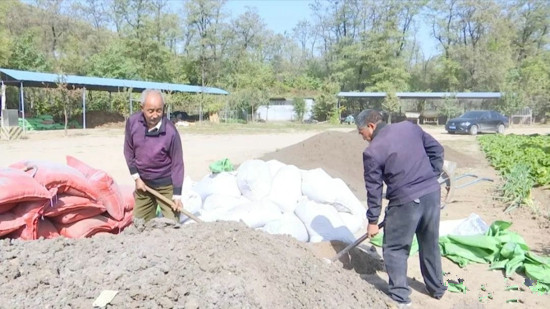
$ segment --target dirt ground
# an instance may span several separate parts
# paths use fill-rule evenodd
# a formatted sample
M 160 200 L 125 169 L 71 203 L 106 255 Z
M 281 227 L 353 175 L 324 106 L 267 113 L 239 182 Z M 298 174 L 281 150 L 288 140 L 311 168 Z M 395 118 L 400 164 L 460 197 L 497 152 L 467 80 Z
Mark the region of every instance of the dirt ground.
M 187 225 L 181 228 L 166 226 L 161 222 L 147 228 L 141 233 L 131 229 L 118 236 L 102 235 L 83 240 L 58 239 L 25 243 L 0 241 L 0 308 L 26 307 L 65 308 L 88 307 L 104 288 L 120 291 L 113 301 L 114 307 L 151 308 L 241 308 L 245 307 L 300 308 L 383 308 L 387 306 L 387 275 L 381 269 L 372 274 L 372 266 L 363 272 L 355 265 L 327 264 L 320 257 L 331 257 L 342 246 L 326 244 L 315 246 L 299 243 L 288 237 L 279 237 L 250 230 L 237 224 Z M 362 179 L 361 153 L 366 144 L 350 126 L 335 130 L 287 133 L 225 134 L 190 134 L 181 129 L 186 175 L 197 181 L 208 173 L 208 164 L 227 157 L 236 165 L 253 158 L 274 159 L 306 169 L 321 167 L 334 177 L 342 178 L 363 202 L 365 195 Z M 463 219 L 472 213 L 478 214 L 489 224 L 496 220 L 513 221 L 511 229 L 523 236 L 533 252 L 550 256 L 550 221 L 542 216 L 549 213 L 550 191 L 534 190 L 535 209 L 518 209 L 508 214 L 502 213 L 505 206 L 496 199 L 500 178 L 484 158 L 473 136 L 447 135 L 441 127 L 423 127 L 446 147 L 446 159 L 457 162 L 456 176 L 468 173 L 491 178 L 495 182 L 482 182 L 456 191 L 452 202 L 442 211 L 441 220 Z M 62 132 L 30 132 L 25 140 L 0 142 L 0 168 L 23 159 L 40 159 L 63 163 L 67 154 L 110 173 L 120 185 L 133 185 L 122 154 L 123 128 L 101 128 L 91 130 L 72 130 L 66 138 Z M 506 286 L 514 284 L 522 285 L 523 278 L 516 274 L 507 279 L 501 271 L 489 271 L 488 265 L 474 264 L 461 268 L 444 258 L 443 267 L 448 279 L 462 278 L 469 291 L 463 294 L 447 293 L 441 301 L 434 300 L 425 294 L 417 254 L 409 259 L 409 276 L 414 308 L 479 308 L 522 307 L 545 308 L 544 301 L 549 298 L 526 291 L 505 291 Z M 512 127 L 506 133 L 527 134 L 550 134 L 550 127 Z M 520 299 L 523 304 L 505 302 L 511 299 Z M 493 293 L 493 300 L 486 298 L 488 291 Z M 487 285 L 487 292 L 481 291 L 481 284 Z

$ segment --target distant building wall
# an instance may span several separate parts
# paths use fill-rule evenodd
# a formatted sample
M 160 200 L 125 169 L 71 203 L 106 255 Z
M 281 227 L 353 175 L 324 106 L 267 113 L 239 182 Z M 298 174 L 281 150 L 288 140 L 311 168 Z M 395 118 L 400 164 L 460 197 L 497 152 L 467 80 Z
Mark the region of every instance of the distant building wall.
M 267 121 L 296 121 L 296 115 L 293 104 L 293 100 L 270 100 L 270 104 L 268 106 L 264 105 L 259 106 L 256 111 L 257 119 Z M 307 120 L 312 118 L 312 111 L 314 100 L 312 99 L 304 99 L 306 106 L 304 116 L 302 120 Z

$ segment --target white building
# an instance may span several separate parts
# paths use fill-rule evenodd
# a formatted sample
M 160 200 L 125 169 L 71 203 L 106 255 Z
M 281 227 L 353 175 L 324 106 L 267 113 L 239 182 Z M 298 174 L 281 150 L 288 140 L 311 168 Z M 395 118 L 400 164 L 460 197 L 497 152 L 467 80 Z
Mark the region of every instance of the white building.
M 294 110 L 293 100 L 288 100 L 284 98 L 274 98 L 270 100 L 268 105 L 261 105 L 257 108 L 256 115 L 258 120 L 271 121 L 295 121 L 297 116 Z M 312 118 L 312 108 L 314 103 L 314 99 L 308 98 L 304 99 L 305 103 L 305 112 L 302 120 L 307 120 Z

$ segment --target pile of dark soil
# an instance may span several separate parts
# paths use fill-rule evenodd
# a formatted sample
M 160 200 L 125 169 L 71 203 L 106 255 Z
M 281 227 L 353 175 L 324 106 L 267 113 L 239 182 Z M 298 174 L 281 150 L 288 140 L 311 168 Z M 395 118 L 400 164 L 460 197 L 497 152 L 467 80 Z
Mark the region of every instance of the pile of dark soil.
M 358 198 L 365 199 L 366 193 L 364 188 L 362 155 L 363 151 L 368 144 L 355 131 L 347 133 L 334 131 L 328 131 L 316 135 L 302 142 L 265 155 L 261 159 L 267 161 L 272 159 L 280 161 L 286 164 L 291 164 L 303 169 L 323 168 L 331 177 L 337 178 L 341 178 Z
M 346 271 L 337 264 L 328 264 L 317 258 L 307 246 L 288 236 L 276 236 L 250 229 L 240 223 L 204 223 L 179 226 L 162 219 L 155 219 L 138 228 L 130 227 L 118 235 L 105 234 L 86 239 L 71 239 L 61 238 L 25 242 L 5 240 L 0 241 L 0 308 L 90 308 L 102 290 L 114 290 L 118 291 L 108 308 L 387 308 L 392 306 L 391 300 L 381 292 L 362 280 L 353 272 Z
M 330 175 L 335 178 L 341 178 L 348 186 L 355 195 L 361 200 L 365 200 L 366 196 L 365 186 L 364 188 L 362 153 L 369 144 L 354 131 L 348 133 L 331 131 L 321 133 L 299 143 L 265 155 L 259 159 L 266 160 L 277 160 L 287 164 L 291 164 L 303 169 L 307 169 L 322 168 Z M 443 145 L 445 150 L 445 160 L 453 161 L 457 163 L 457 167 L 469 167 L 479 165 L 480 159 L 475 157 L 466 155 L 448 146 Z

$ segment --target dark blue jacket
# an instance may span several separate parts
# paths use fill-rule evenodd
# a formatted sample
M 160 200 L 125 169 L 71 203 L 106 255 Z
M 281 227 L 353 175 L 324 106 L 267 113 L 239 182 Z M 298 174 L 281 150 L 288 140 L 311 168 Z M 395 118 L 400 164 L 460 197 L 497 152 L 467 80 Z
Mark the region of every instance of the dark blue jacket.
M 139 173 L 141 179 L 148 185 L 154 187 L 173 184 L 173 195 L 181 195 L 184 172 L 183 154 L 181 141 L 179 133 L 173 123 L 164 116 L 159 130 L 155 132 L 148 132 L 147 125 L 143 113 L 140 111 L 130 116 L 126 123 L 125 133 L 124 152 L 125 157 L 129 170 L 131 174 Z
M 399 205 L 410 202 L 424 195 L 441 189 L 437 179 L 442 171 L 444 159 L 444 149 L 432 136 L 423 131 L 421 127 L 408 121 L 387 125 L 383 123 L 379 123 L 373 135 L 373 139 L 363 153 L 364 175 L 365 185 L 367 192 L 367 201 L 368 207 L 367 216 L 369 223 L 376 223 L 380 215 L 382 198 L 383 182 L 387 186 L 386 197 L 389 201 L 389 206 Z

